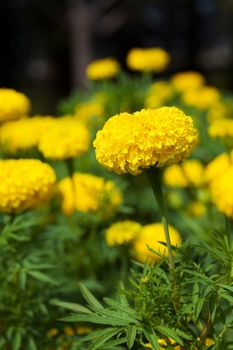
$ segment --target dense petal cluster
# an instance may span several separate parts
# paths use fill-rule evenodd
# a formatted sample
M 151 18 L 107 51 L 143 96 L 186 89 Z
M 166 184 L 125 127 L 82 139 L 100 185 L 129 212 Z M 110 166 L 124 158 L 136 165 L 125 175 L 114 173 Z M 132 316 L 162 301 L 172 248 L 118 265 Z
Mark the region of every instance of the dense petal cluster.
M 135 255 L 138 260 L 143 262 L 147 260 L 151 261 L 159 259 L 159 256 L 155 254 L 148 250 L 148 246 L 161 254 L 167 255 L 168 253 L 167 247 L 160 243 L 161 242 L 166 243 L 163 227 L 162 223 L 156 223 L 143 226 L 133 243 L 133 247 Z M 171 243 L 174 246 L 178 246 L 181 242 L 181 237 L 178 231 L 174 227 L 170 226 L 169 227 Z
M 229 154 L 227 153 L 223 153 L 212 160 L 207 166 L 205 170 L 204 176 L 207 183 L 210 183 L 227 171 L 229 167 L 233 165 L 233 152 L 232 150 Z
M 46 132 L 41 136 L 38 147 L 41 152 L 45 158 L 50 159 L 58 160 L 67 159 L 74 157 L 78 157 L 82 155 L 88 151 L 90 140 L 90 135 L 88 129 L 81 123 L 73 118 L 69 117 L 65 117 L 57 120 L 55 124 Z
M 92 62 L 87 66 L 86 72 L 88 79 L 93 80 L 100 80 L 109 79 L 114 77 L 119 73 L 120 69 L 120 65 L 115 59 L 111 58 L 102 58 L 104 59 L 99 59 Z
M 190 106 L 195 107 L 202 109 L 207 109 L 215 105 L 219 102 L 220 98 L 220 94 L 217 88 L 207 86 L 203 86 L 202 88 L 196 89 L 188 90 L 183 93 L 182 98 L 183 103 Z
M 94 144 L 97 160 L 108 169 L 119 174 L 129 173 L 133 175 L 137 175 L 142 172 L 143 168 L 148 168 L 152 166 L 156 166 L 160 167 L 165 165 L 179 162 L 188 156 L 197 142 L 198 138 L 198 134 L 193 124 L 192 118 L 185 115 L 182 111 L 175 107 L 164 107 L 154 110 L 142 110 L 133 114 L 123 113 L 114 116 L 107 121 L 102 130 L 98 131 Z
M 208 130 L 209 134 L 211 137 L 228 138 L 233 138 L 233 119 L 229 119 L 221 118 L 223 119 L 216 120 L 211 123 Z
M 7 151 L 14 152 L 21 150 L 27 150 L 37 146 L 42 135 L 54 124 L 56 119 L 48 116 L 38 116 L 31 118 L 26 118 L 15 121 L 7 122 L 2 125 L 0 129 L 0 141 L 1 147 Z
M 34 208 L 51 197 L 56 179 L 56 177 L 53 169 L 47 164 L 35 159 L 20 159 L 18 160 L 0 160 L 0 212 L 9 213 Z
M 204 184 L 204 167 L 200 161 L 198 160 L 187 160 L 180 164 L 181 165 L 174 164 L 166 168 L 164 172 L 164 182 L 167 186 L 174 187 L 184 187 L 193 186 L 198 187 Z
M 182 72 L 174 74 L 171 79 L 171 82 L 176 89 L 177 90 L 182 92 L 190 89 L 195 89 L 199 88 L 204 85 L 205 81 L 205 79 L 200 73 L 191 71 L 186 71 L 188 72 Z
M 210 185 L 210 190 L 213 203 L 214 203 L 219 210 L 220 211 L 224 213 L 228 216 L 232 218 L 233 218 L 233 165 L 228 168 L 228 170 L 219 177 L 212 181 Z
M 140 224 L 134 221 L 128 220 L 124 220 L 126 221 L 120 221 L 113 224 L 106 230 L 106 241 L 109 246 L 126 244 L 132 241 L 137 235 L 141 229 L 142 227 Z
M 134 49 L 130 50 L 127 56 L 127 64 L 130 69 L 138 71 L 143 71 L 160 72 L 164 70 L 168 65 L 170 61 L 170 56 L 164 49 L 160 48 L 132 48 Z
M 62 209 L 65 215 L 69 215 L 73 214 L 77 210 L 85 212 L 90 212 L 97 213 L 106 218 L 111 216 L 121 203 L 122 201 L 122 194 L 119 188 L 111 181 L 105 180 L 105 179 L 91 174 L 85 173 L 74 173 L 72 178 L 68 177 L 60 181 L 58 185 L 58 189 L 62 196 Z
M 151 85 L 148 95 L 146 98 L 145 104 L 146 108 L 156 108 L 160 107 L 164 105 L 173 97 L 174 93 L 174 89 L 170 83 L 164 81 L 160 81 L 155 83 Z
M 12 89 L 0 88 L 0 122 L 2 122 L 8 120 L 16 120 L 21 118 L 28 114 L 30 109 L 30 100 L 22 93 L 16 91 Z

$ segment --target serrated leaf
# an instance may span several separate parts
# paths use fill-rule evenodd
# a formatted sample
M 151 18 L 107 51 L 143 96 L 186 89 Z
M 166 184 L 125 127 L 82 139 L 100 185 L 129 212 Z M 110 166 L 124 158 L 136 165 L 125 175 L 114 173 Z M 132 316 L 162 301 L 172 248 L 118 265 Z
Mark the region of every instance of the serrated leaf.
M 137 331 L 137 327 L 133 325 L 131 326 L 129 326 L 127 330 L 127 345 L 130 350 L 133 347 L 136 336 Z
M 181 345 L 183 345 L 183 341 L 182 340 L 178 335 L 175 329 L 172 329 L 168 327 L 164 326 L 157 326 L 156 329 L 157 330 L 163 335 L 169 338 L 171 338 L 176 342 Z
M 105 317 L 99 316 L 95 314 L 91 314 L 89 315 L 73 315 L 62 318 L 61 321 L 74 322 L 86 322 L 90 323 L 107 325 L 118 326 L 128 326 L 129 324 L 129 322 L 115 318 L 111 317 Z
M 176 333 L 182 338 L 189 340 L 192 340 L 192 336 L 189 335 L 183 331 L 179 330 L 181 329 L 176 329 Z
M 230 295 L 226 293 L 224 292 L 226 291 L 221 291 L 221 297 L 227 300 L 231 303 L 233 304 L 233 297 Z
M 104 298 L 104 300 L 106 303 L 108 305 L 112 307 L 117 310 L 121 311 L 126 314 L 127 314 L 132 317 L 134 317 L 138 319 L 141 319 L 141 316 L 137 314 L 137 312 L 127 305 L 127 307 L 125 304 L 123 305 L 116 301 L 108 298 Z
M 112 329 L 105 330 L 105 333 L 98 337 L 88 349 L 91 350 L 96 350 L 100 348 L 105 343 L 115 335 L 119 332 L 119 329 L 114 328 Z
M 66 302 L 59 300 L 52 300 L 50 303 L 53 305 L 59 306 L 72 311 L 80 313 L 91 314 L 92 312 L 87 308 L 79 304 L 72 303 L 68 302 Z
M 95 297 L 86 287 L 85 285 L 80 283 L 80 290 L 82 295 L 88 304 L 93 307 L 99 309 L 103 309 L 103 307 L 102 305 Z
M 233 286 L 231 286 L 223 284 L 218 284 L 218 286 L 223 287 L 221 288 L 226 289 L 232 292 L 233 292 Z
M 111 341 L 107 343 L 102 347 L 101 346 L 101 350 L 108 349 L 108 350 L 112 350 L 119 345 L 122 344 L 126 343 L 127 339 L 126 341 L 126 337 L 122 337 L 124 338 L 121 338 Z
M 47 283 L 49 283 L 57 286 L 58 284 L 59 286 L 58 282 L 53 279 L 47 275 L 39 271 L 27 271 L 27 274 L 31 276 L 37 280 Z
M 153 350 L 160 350 L 160 347 L 158 343 L 156 335 L 153 329 L 154 328 L 148 327 L 146 328 L 148 329 L 142 329 L 144 335 L 151 345 Z

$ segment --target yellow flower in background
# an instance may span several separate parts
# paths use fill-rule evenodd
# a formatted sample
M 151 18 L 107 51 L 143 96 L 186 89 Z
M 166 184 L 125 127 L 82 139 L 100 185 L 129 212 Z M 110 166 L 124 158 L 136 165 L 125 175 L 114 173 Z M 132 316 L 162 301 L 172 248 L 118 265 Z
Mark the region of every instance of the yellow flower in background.
M 115 211 L 122 202 L 122 194 L 119 188 L 113 182 L 97 176 L 91 174 L 85 173 L 74 173 L 72 178 L 65 178 L 59 182 L 58 186 L 58 190 L 62 196 L 62 209 L 65 215 L 71 215 L 77 210 L 85 212 L 91 212 L 100 214 L 102 217 L 107 218 L 113 215 Z
M 29 113 L 30 109 L 30 100 L 22 93 L 16 91 L 16 90 L 4 88 L 0 88 L 0 122 L 2 122 L 10 120 L 16 120 L 21 118 L 25 116 Z
M 134 221 L 128 220 L 124 220 L 126 221 L 120 221 L 112 224 L 106 231 L 106 241 L 109 246 L 126 244 L 132 241 L 137 235 L 141 229 L 142 227 L 140 224 Z
M 102 58 L 104 59 L 99 59 L 92 62 L 87 66 L 86 71 L 86 72 L 88 79 L 93 80 L 100 80 L 109 79 L 114 77 L 119 73 L 120 69 L 120 64 L 115 59 L 111 58 Z
M 211 182 L 210 187 L 211 197 L 213 202 L 220 212 L 221 212 L 232 218 L 233 218 L 233 165 L 231 165 L 226 172 L 222 173 L 222 175 L 216 178 Z
M 213 104 L 210 109 L 209 109 L 207 114 L 207 118 L 210 123 L 214 122 L 217 120 L 225 118 L 228 114 L 229 113 L 228 109 L 226 105 L 220 102 L 216 102 L 218 103 Z
M 211 123 L 209 127 L 208 132 L 211 137 L 228 138 L 233 138 L 233 119 L 223 119 L 216 120 Z
M 46 334 L 48 338 L 49 337 L 50 338 L 55 337 L 59 334 L 59 330 L 58 329 L 54 327 L 54 328 L 49 329 Z
M 80 156 L 87 152 L 89 148 L 90 139 L 90 135 L 88 129 L 83 124 L 71 117 L 66 117 L 62 118 L 59 118 L 54 125 L 41 136 L 38 147 L 41 152 L 45 158 L 49 159 L 58 160 L 62 160 Z
M 212 160 L 207 166 L 204 173 L 205 181 L 208 183 L 210 183 L 217 178 L 227 171 L 229 167 L 233 165 L 233 149 L 229 154 L 227 153 L 223 153 Z
M 171 84 L 165 81 L 160 81 L 151 85 L 148 95 L 146 98 L 145 105 L 146 108 L 157 108 L 167 104 L 165 103 L 174 96 L 174 89 Z
M 203 75 L 198 72 L 192 71 L 188 71 L 186 72 L 182 72 L 174 74 L 171 78 L 171 82 L 175 89 L 181 92 L 192 89 L 196 89 L 199 88 L 205 84 L 205 79 Z
M 182 163 L 183 164 L 177 165 L 179 164 L 174 164 L 170 166 L 165 169 L 163 178 L 166 185 L 172 187 L 182 187 L 193 186 L 198 187 L 204 184 L 204 167 L 200 161 L 198 160 L 193 159 L 191 160 L 187 160 Z
M 218 103 L 220 99 L 220 92 L 214 87 L 206 86 L 204 86 L 200 88 L 195 90 L 195 89 L 184 91 L 184 92 L 181 97 L 183 103 L 190 106 L 202 109 L 206 109 L 210 108 Z
M 145 262 L 148 258 L 148 261 L 159 260 L 159 256 L 151 252 L 147 247 L 148 246 L 154 250 L 160 252 L 158 253 L 167 255 L 168 253 L 167 247 L 158 242 L 162 242 L 166 243 L 163 227 L 162 223 L 155 223 L 143 226 L 133 243 L 133 249 L 137 259 L 140 261 Z M 169 225 L 169 229 L 171 242 L 172 245 L 177 246 L 181 243 L 181 237 L 178 231 L 173 227 Z
M 198 217 L 203 216 L 206 212 L 206 207 L 202 202 L 198 201 L 193 201 L 195 202 L 190 203 L 187 208 L 187 212 L 190 216 L 194 217 Z
M 133 175 L 137 175 L 141 173 L 144 168 L 148 168 L 152 166 L 156 166 L 160 167 L 165 165 L 179 162 L 188 156 L 196 144 L 198 139 L 198 133 L 193 124 L 192 118 L 185 115 L 182 111 L 175 107 L 162 107 L 162 108 L 151 110 L 142 110 L 133 114 L 123 113 L 114 116 L 107 121 L 102 130 L 98 131 L 94 144 L 96 151 L 96 157 L 98 162 L 110 170 L 120 174 L 129 173 Z
M 75 113 L 74 117 L 76 118 L 87 125 L 87 126 L 98 125 L 99 122 L 103 120 L 102 115 L 103 117 L 104 111 L 104 106 L 102 102 L 101 101 L 97 101 L 93 100 L 95 101 L 89 101 L 78 104 L 75 109 Z
M 53 192 L 56 176 L 54 170 L 47 164 L 35 159 L 21 159 L 17 160 L 0 160 L 0 212 L 9 213 L 16 211 L 22 211 L 27 209 L 31 209 L 50 199 Z
M 134 48 L 129 51 L 129 52 L 126 60 L 127 64 L 130 69 L 138 71 L 153 72 L 160 72 L 166 69 L 166 68 L 170 62 L 170 56 L 164 49 L 160 48 Z
M 7 122 L 2 125 L 0 129 L 0 141 L 1 147 L 5 150 L 13 153 L 19 150 L 27 150 L 37 146 L 40 139 L 44 132 L 45 132 L 55 123 L 56 119 L 49 116 L 37 116 L 37 117 L 21 119 L 16 121 Z

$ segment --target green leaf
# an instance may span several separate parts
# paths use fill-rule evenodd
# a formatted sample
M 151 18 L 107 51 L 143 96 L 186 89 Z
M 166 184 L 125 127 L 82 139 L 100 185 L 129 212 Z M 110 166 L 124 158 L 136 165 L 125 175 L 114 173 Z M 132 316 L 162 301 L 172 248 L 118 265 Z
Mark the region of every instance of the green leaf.
M 223 284 L 218 284 L 218 286 L 223 287 L 221 288 L 226 289 L 232 292 L 233 292 L 233 286 L 231 286 Z
M 194 306 L 194 316 L 195 320 L 197 320 L 203 308 L 204 302 L 205 302 L 205 298 L 204 297 L 200 297 L 199 299 Z
M 12 346 L 12 350 L 19 350 L 21 345 L 22 340 L 22 336 L 21 332 L 17 331 L 16 332 L 13 338 Z
M 233 304 L 233 297 L 230 295 L 226 293 L 224 292 L 226 291 L 222 292 L 221 290 L 221 297 L 227 300 L 231 303 Z
M 80 283 L 80 290 L 82 295 L 88 304 L 92 307 L 99 309 L 103 309 L 103 307 L 102 305 L 95 297 L 85 286 L 85 285 Z
M 126 337 L 122 337 L 122 338 L 117 339 L 109 342 L 107 343 L 102 347 L 101 346 L 101 350 L 108 349 L 108 350 L 112 350 L 119 345 L 122 344 L 126 343 L 127 340 Z
M 149 327 L 145 328 L 147 329 L 143 328 L 143 333 L 151 345 L 153 349 L 154 350 L 160 350 L 160 347 L 158 343 L 156 335 L 152 327 Z
M 127 305 L 123 305 L 116 301 L 108 298 L 104 298 L 104 300 L 106 303 L 108 305 L 114 308 L 115 309 L 120 311 L 124 313 L 130 315 L 128 316 L 134 317 L 140 320 L 141 320 L 141 316 L 137 314 L 137 312 Z
M 89 350 L 94 350 L 98 349 L 111 338 L 119 332 L 119 329 L 114 328 L 110 328 L 112 329 L 105 330 L 105 333 L 98 337 L 89 348 Z
M 133 347 L 136 336 L 137 331 L 137 327 L 133 325 L 131 326 L 129 326 L 127 330 L 127 345 L 130 350 Z
M 168 327 L 164 326 L 157 326 L 156 329 L 157 330 L 163 335 L 169 338 L 171 338 L 176 342 L 181 345 L 183 345 L 183 341 L 182 340 L 178 335 L 175 329 L 172 329 Z
M 35 342 L 33 337 L 30 337 L 29 339 L 28 346 L 28 350 L 38 350 L 38 349 Z
M 49 283 L 55 285 L 59 285 L 56 281 L 47 275 L 41 272 L 37 271 L 27 271 L 28 274 L 37 280 L 47 283 Z
M 78 312 L 86 314 L 91 314 L 92 312 L 87 308 L 79 304 L 72 303 L 68 302 L 66 302 L 59 300 L 55 299 L 50 302 L 53 305 L 60 306 L 58 307 L 63 307 L 63 308 L 71 310 L 75 312 Z
M 129 321 L 119 319 L 111 317 L 103 317 L 98 315 L 92 314 L 88 315 L 74 315 L 68 316 L 64 318 L 60 319 L 61 321 L 74 322 L 87 322 L 97 324 L 109 325 L 116 326 L 127 326 L 129 325 Z
M 176 329 L 176 333 L 182 338 L 189 340 L 192 340 L 192 336 L 191 336 L 184 332 L 179 329 Z

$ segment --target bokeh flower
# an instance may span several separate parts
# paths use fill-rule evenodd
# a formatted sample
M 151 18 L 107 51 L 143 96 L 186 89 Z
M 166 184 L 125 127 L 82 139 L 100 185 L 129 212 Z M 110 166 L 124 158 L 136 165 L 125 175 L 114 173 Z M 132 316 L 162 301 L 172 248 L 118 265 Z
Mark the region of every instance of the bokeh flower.
M 16 120 L 21 118 L 25 116 L 29 113 L 30 109 L 30 100 L 22 93 L 16 91 L 16 90 L 4 88 L 0 88 L 0 122 L 3 122 L 9 120 Z
M 206 166 L 204 174 L 205 180 L 208 183 L 210 183 L 217 178 L 227 171 L 229 167 L 233 165 L 233 149 L 231 152 L 227 153 L 223 153 L 221 154 L 215 158 Z
M 0 160 L 0 211 L 6 213 L 16 212 L 34 208 L 35 207 L 50 199 L 53 192 L 56 176 L 54 170 L 47 164 L 35 159 L 20 159 L 18 160 Z
M 208 109 L 215 105 L 219 102 L 220 98 L 220 94 L 218 90 L 214 87 L 206 86 L 204 86 L 198 89 L 187 90 L 182 94 L 181 99 L 184 104 L 201 109 Z
M 164 81 L 160 81 L 155 83 L 151 85 L 150 89 L 145 101 L 145 107 L 148 108 L 157 108 L 167 104 L 168 101 L 173 97 L 174 93 L 174 89 L 170 83 Z
M 62 209 L 65 215 L 69 215 L 73 214 L 77 210 L 87 212 L 97 213 L 101 216 L 105 218 L 112 216 L 117 208 L 118 208 L 122 201 L 122 194 L 119 188 L 115 184 L 114 182 L 105 179 L 91 174 L 85 173 L 74 173 L 72 177 L 73 178 L 67 177 L 60 181 L 58 185 L 58 190 L 62 196 Z
M 184 187 L 193 186 L 198 187 L 204 184 L 204 166 L 199 160 L 193 159 L 189 160 L 185 160 L 182 164 L 178 165 L 179 164 L 174 164 L 169 166 L 165 169 L 163 178 L 166 185 L 170 187 Z
M 83 124 L 71 117 L 65 117 L 57 119 L 56 124 L 52 125 L 50 129 L 41 136 L 38 147 L 41 152 L 45 158 L 49 159 L 58 160 L 62 160 L 80 156 L 87 152 L 89 148 L 90 139 L 90 135 L 88 129 Z
M 186 210 L 188 214 L 192 217 L 198 217 L 203 216 L 206 212 L 206 206 L 200 201 L 193 201 L 187 206 L 187 210 Z
M 199 88 L 204 85 L 205 81 L 205 79 L 203 75 L 198 72 L 192 71 L 186 71 L 188 72 L 183 72 L 177 73 L 172 76 L 171 81 L 172 85 L 174 86 L 176 90 L 180 91 L 180 92 Z
M 208 132 L 211 137 L 228 138 L 233 138 L 233 119 L 229 119 L 221 118 L 223 119 L 216 120 L 211 123 L 209 127 Z
M 75 109 L 75 113 L 74 117 L 76 118 L 88 126 L 96 125 L 100 124 L 98 123 L 103 120 L 102 115 L 103 117 L 104 111 L 104 106 L 102 102 L 101 101 L 97 101 L 93 100 L 95 101 L 89 101 L 78 104 Z
M 37 116 L 32 118 L 26 118 L 15 121 L 7 122 L 2 125 L 0 129 L 0 141 L 1 147 L 5 150 L 13 153 L 19 150 L 27 150 L 37 146 L 42 135 L 55 123 L 56 119 L 49 116 Z
M 159 259 L 159 255 L 153 253 L 149 250 L 147 246 L 158 252 L 163 255 L 167 255 L 168 253 L 167 247 L 160 243 L 161 242 L 166 244 L 165 233 L 164 235 L 163 225 L 160 223 L 156 223 L 143 226 L 133 243 L 133 250 L 137 259 L 143 262 L 147 260 L 151 262 L 151 261 Z M 169 228 L 171 243 L 174 246 L 178 246 L 181 242 L 181 237 L 178 231 L 173 227 L 169 225 Z
M 96 151 L 96 157 L 99 163 L 103 165 L 110 170 L 120 174 L 129 173 L 133 175 L 137 175 L 142 172 L 143 168 L 148 168 L 154 166 L 160 167 L 165 165 L 179 162 L 188 156 L 197 142 L 198 138 L 198 134 L 193 124 L 192 118 L 185 115 L 182 111 L 175 107 L 164 107 L 154 110 L 142 110 L 133 114 L 123 113 L 114 116 L 107 121 L 102 130 L 98 131 L 94 144 Z
M 132 241 L 137 235 L 141 229 L 142 227 L 140 224 L 134 221 L 128 220 L 123 220 L 125 221 L 121 221 L 113 223 L 106 231 L 106 241 L 109 246 L 126 244 Z
M 134 48 L 129 51 L 129 52 L 126 60 L 127 64 L 130 69 L 138 71 L 151 72 L 160 72 L 166 69 L 166 68 L 170 62 L 170 56 L 164 49 L 160 48 Z
M 86 72 L 88 79 L 93 80 L 100 80 L 109 79 L 114 77 L 119 73 L 120 69 L 120 65 L 115 59 L 111 58 L 102 58 L 104 59 L 99 59 L 92 62 L 87 66 L 86 71 Z

